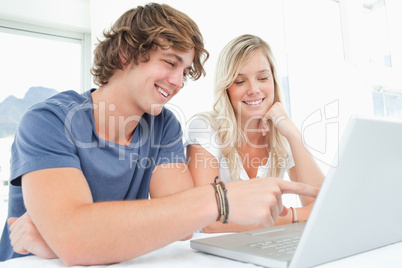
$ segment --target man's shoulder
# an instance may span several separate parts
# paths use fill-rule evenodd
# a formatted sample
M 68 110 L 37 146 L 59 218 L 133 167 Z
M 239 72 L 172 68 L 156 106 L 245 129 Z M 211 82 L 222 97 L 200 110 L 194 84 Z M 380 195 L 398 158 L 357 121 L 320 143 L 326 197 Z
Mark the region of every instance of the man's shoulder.
M 92 109 L 92 102 L 88 97 L 86 92 L 82 94 L 72 90 L 68 91 L 61 92 L 49 98 L 30 107 L 26 113 L 26 115 L 34 115 L 39 113 L 44 114 L 45 111 L 49 113 L 58 115 L 58 117 L 65 117 L 68 113 L 75 112 L 79 110 L 85 110 L 89 108 Z
M 31 110 L 41 108 L 59 106 L 65 106 L 67 107 L 81 104 L 90 102 L 90 99 L 88 99 L 88 92 L 82 93 L 83 94 L 76 92 L 78 91 L 71 90 L 67 91 L 60 92 L 56 94 L 49 98 L 35 104 L 29 109 Z
M 32 106 L 25 112 L 20 121 L 18 129 L 20 131 L 31 131 L 34 129 L 38 130 L 44 128 L 49 129 L 50 124 L 54 128 L 65 127 L 65 123 L 80 124 L 84 119 L 85 123 L 91 122 L 90 117 L 92 113 L 92 102 L 83 94 L 73 91 L 66 91 L 57 94 L 47 99 Z
M 73 106 L 85 104 L 89 103 L 90 104 L 92 103 L 89 97 L 90 96 L 88 92 L 81 93 L 77 93 L 79 92 L 72 90 L 68 90 L 70 91 L 64 91 L 57 94 L 43 102 L 43 104 L 51 104 L 55 105 L 68 107 L 70 108 Z

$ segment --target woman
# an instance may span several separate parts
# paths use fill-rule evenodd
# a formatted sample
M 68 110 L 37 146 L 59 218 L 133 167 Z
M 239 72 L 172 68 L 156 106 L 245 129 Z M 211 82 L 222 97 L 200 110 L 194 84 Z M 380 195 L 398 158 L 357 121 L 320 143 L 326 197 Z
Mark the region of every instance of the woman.
M 282 178 L 287 170 L 292 181 L 305 183 L 318 188 L 321 186 L 324 176 L 312 157 L 303 145 L 300 131 L 291 120 L 283 106 L 281 98 L 281 93 L 272 53 L 268 44 L 257 36 L 249 35 L 242 35 L 229 42 L 222 51 L 218 61 L 215 77 L 214 103 L 212 112 L 203 113 L 193 117 L 187 125 L 185 133 L 187 142 L 187 157 L 190 171 L 196 186 L 213 183 L 216 175 L 224 182 L 235 180 L 247 180 L 258 177 L 263 178 L 272 176 Z M 289 213 L 275 221 L 276 225 L 302 221 L 306 221 L 313 205 L 314 199 L 309 197 L 300 196 L 302 207 L 296 209 L 291 208 Z M 206 232 L 234 232 L 259 228 L 263 226 L 248 226 L 231 223 L 225 224 L 216 222 L 202 229 Z

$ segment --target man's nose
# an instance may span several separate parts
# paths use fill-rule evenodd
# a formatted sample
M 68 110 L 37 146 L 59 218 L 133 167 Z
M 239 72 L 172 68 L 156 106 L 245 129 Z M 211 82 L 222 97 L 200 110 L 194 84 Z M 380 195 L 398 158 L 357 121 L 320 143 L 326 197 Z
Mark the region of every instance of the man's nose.
M 179 69 L 172 71 L 169 77 L 168 82 L 176 87 L 177 87 L 181 88 L 183 85 L 183 72 Z

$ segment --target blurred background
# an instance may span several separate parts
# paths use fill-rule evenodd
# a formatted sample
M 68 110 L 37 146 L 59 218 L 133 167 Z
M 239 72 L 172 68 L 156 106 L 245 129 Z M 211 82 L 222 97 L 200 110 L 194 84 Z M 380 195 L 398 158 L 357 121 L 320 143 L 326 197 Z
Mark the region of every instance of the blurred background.
M 189 1 L 180 0 L 153 1 L 166 3 L 187 14 L 197 23 L 204 37 L 206 47 L 211 55 L 206 64 L 207 75 L 196 82 L 189 81 L 184 89 L 166 106 L 174 112 L 184 127 L 187 120 L 196 113 L 211 109 L 214 71 L 217 57 L 224 45 L 236 36 L 247 33 L 258 35 L 269 43 L 275 55 L 288 111 L 302 132 L 305 143 L 324 171 L 337 163 L 335 157 L 339 141 L 350 117 L 355 114 L 371 117 L 376 116 L 398 120 L 402 118 L 402 18 L 402 2 L 398 0 L 252 0 L 246 1 L 218 0 Z M 29 106 L 58 92 L 71 89 L 82 92 L 94 87 L 90 73 L 93 48 L 102 37 L 103 30 L 109 28 L 122 13 L 132 8 L 150 1 L 129 0 L 0 0 L 0 221 L 5 219 L 8 195 L 10 149 L 19 119 Z

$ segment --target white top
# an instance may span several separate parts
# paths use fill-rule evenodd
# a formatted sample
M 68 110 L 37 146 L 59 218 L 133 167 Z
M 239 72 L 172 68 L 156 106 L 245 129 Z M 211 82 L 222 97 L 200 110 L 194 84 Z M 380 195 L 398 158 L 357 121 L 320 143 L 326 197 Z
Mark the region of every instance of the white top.
M 223 156 L 221 149 L 225 145 L 221 143 L 216 131 L 207 120 L 199 116 L 194 116 L 186 126 L 185 131 L 185 147 L 194 144 L 198 144 L 211 154 L 218 160 L 219 164 L 220 179 L 224 182 L 228 182 L 231 181 L 228 159 Z M 284 167 L 280 171 L 278 177 L 279 178 L 283 179 L 285 171 L 295 166 L 294 160 L 290 150 L 288 150 L 288 158 L 285 159 Z M 270 162 L 268 158 L 266 165 L 258 167 L 257 175 L 256 177 L 262 178 L 270 176 L 271 173 Z M 240 173 L 240 180 L 248 180 L 250 179 L 242 165 Z M 248 158 L 242 162 L 250 160 Z M 270 159 L 271 154 L 269 156 Z

